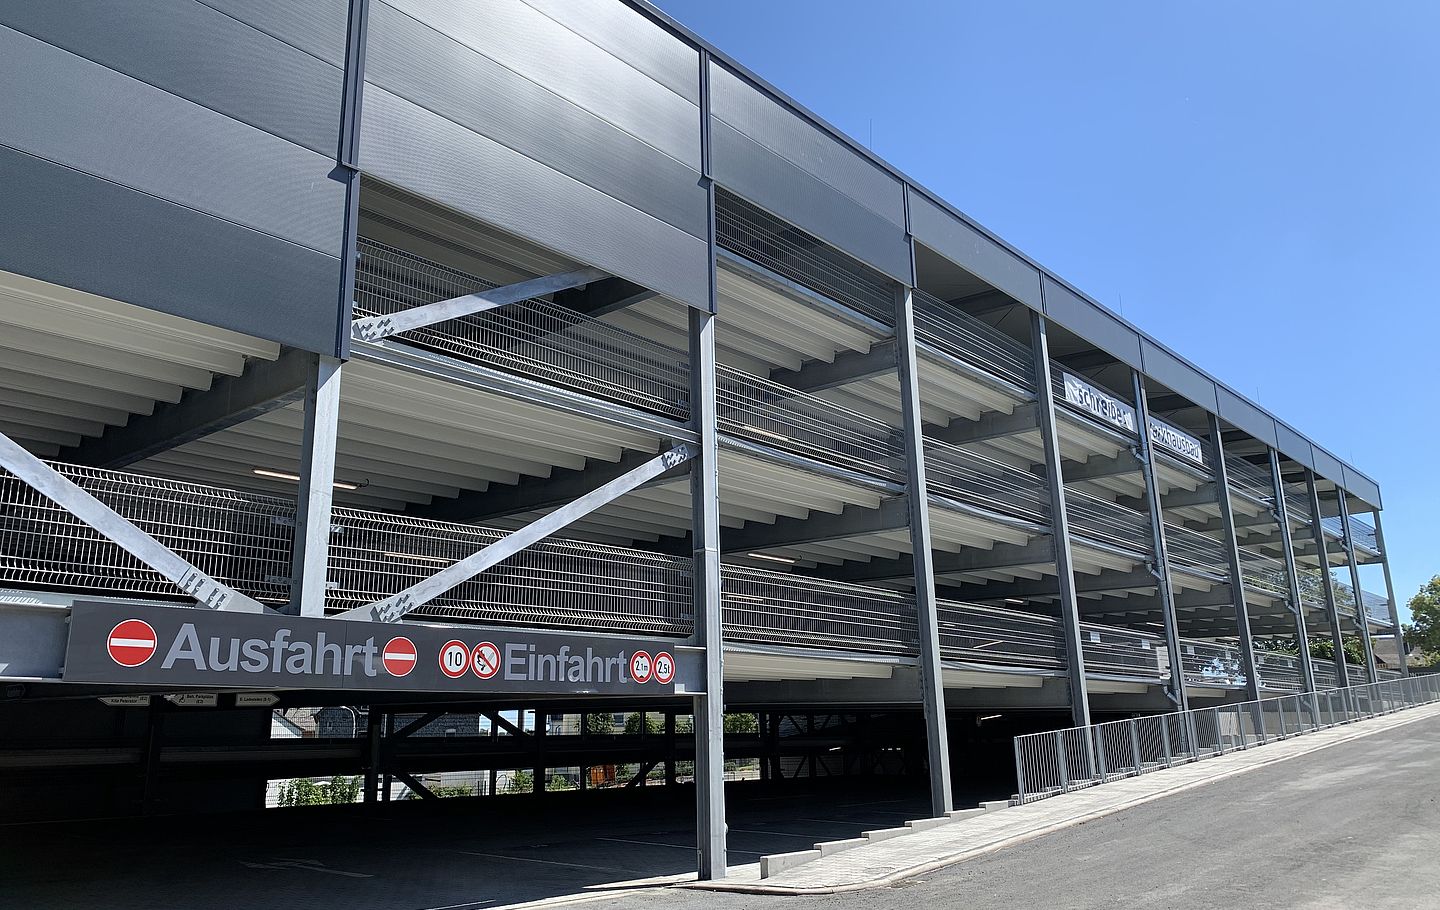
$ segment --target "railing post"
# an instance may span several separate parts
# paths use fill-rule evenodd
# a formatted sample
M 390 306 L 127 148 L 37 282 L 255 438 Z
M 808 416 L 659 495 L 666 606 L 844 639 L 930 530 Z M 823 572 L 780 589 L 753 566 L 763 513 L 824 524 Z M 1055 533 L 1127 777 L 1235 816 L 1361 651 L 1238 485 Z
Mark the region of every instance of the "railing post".
M 1065 642 L 1073 726 L 1085 727 L 1091 724 L 1077 596 L 1075 586 L 1063 471 L 1056 423 L 1054 385 L 1050 367 L 1046 321 L 1039 312 L 1030 311 L 1031 335 L 1036 377 L 1037 407 L 1044 450 L 1051 509 L 1052 534 L 1059 591 L 1060 616 Z
M 1060 773 L 1061 787 L 1063 792 L 1069 792 L 1070 787 L 1067 751 L 1065 744 L 1065 730 L 1055 732 L 1058 769 Z
M 1143 769 L 1142 755 L 1139 742 L 1138 733 L 1138 727 L 1135 719 L 1131 718 L 1128 723 L 1131 742 L 1132 756 L 1136 774 L 1137 775 L 1141 774 Z
M 1320 501 L 1314 472 L 1307 468 L 1304 472 L 1312 516 L 1312 532 L 1319 560 L 1319 571 L 1321 578 L 1321 586 L 1331 631 L 1333 658 L 1337 674 L 1337 688 L 1347 691 L 1350 683 L 1343 645 L 1343 630 L 1340 621 L 1333 581 L 1329 567 L 1328 546 L 1324 533 Z
M 1361 639 L 1364 650 L 1366 675 L 1369 682 L 1374 683 L 1378 681 L 1378 677 L 1370 634 L 1368 612 L 1363 601 L 1363 594 L 1354 544 L 1352 527 L 1346 493 L 1343 488 L 1337 488 L 1337 498 L 1342 526 L 1342 531 L 1351 580 L 1356 620 L 1361 632 Z
M 1408 663 L 1406 657 L 1406 649 L 1398 612 L 1398 604 L 1395 594 L 1383 531 L 1380 510 L 1376 509 L 1371 512 L 1375 523 L 1376 545 L 1380 552 L 1389 611 L 1394 632 L 1400 673 L 1402 679 L 1408 677 Z
M 1161 715 L 1160 720 L 1161 735 L 1165 759 L 1165 764 L 1167 768 L 1173 767 L 1173 758 L 1169 730 L 1168 717 Z
M 1108 780 L 1108 773 L 1104 740 L 1101 727 L 1096 725 L 1089 728 L 1092 749 L 1097 759 L 1099 780 L 1102 784 Z
M 1248 605 L 1245 599 L 1243 573 L 1239 555 L 1238 542 L 1230 499 L 1229 479 L 1218 415 L 1209 414 L 1209 428 L 1215 463 L 1214 473 L 1217 491 L 1217 501 L 1223 528 L 1223 543 L 1229 563 L 1231 592 L 1236 618 L 1242 664 L 1247 677 L 1246 691 L 1250 701 L 1260 699 L 1260 681 L 1254 658 L 1254 644 L 1248 616 Z
M 900 391 L 908 482 L 906 486 L 908 501 L 916 613 L 919 636 L 921 694 L 926 724 L 931 810 L 935 817 L 944 816 L 952 807 L 947 722 L 933 569 L 924 442 L 918 378 L 912 288 L 897 285 L 895 305 L 896 358 Z M 914 249 L 911 241 L 912 273 Z
M 1028 743 L 1028 737 L 1015 737 L 1013 741 L 1014 747 L 1016 777 L 1017 783 L 1017 794 L 1020 804 L 1025 804 L 1027 800 L 1026 783 L 1023 754 Z
M 303 429 L 293 544 L 289 613 L 306 616 L 324 616 L 328 570 L 342 371 L 342 363 L 335 358 L 315 355 L 305 390 Z
M 1160 597 L 1166 646 L 1170 656 L 1170 674 L 1173 699 L 1179 712 L 1187 712 L 1189 706 L 1185 685 L 1177 615 L 1169 568 L 1168 548 L 1164 527 L 1164 513 L 1155 473 L 1154 450 L 1149 434 L 1150 417 L 1147 394 L 1140 371 L 1132 369 L 1132 386 L 1138 421 L 1138 439 L 1139 453 L 1152 531 L 1152 547 L 1154 554 L 1157 591 Z M 1186 735 L 1192 742 L 1194 737 Z

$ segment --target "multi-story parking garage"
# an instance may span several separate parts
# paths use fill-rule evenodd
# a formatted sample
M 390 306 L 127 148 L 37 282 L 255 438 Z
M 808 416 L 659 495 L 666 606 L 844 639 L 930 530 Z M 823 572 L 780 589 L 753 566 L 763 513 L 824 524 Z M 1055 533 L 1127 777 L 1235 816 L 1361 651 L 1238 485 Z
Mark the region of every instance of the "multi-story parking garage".
M 989 762 L 987 735 L 1376 679 L 1370 634 L 1397 628 L 1374 480 L 1090 299 L 643 2 L 328 0 L 311 3 L 152 0 L 0 6 L 0 181 L 0 467 L 0 797 L 11 820 L 259 808 L 273 780 L 358 774 L 362 802 L 389 800 L 397 783 L 428 796 L 425 774 L 468 770 L 543 790 L 558 768 L 576 768 L 579 787 L 653 782 L 696 789 L 701 874 L 723 875 L 725 761 L 752 760 L 763 778 L 884 773 L 925 779 L 934 811 L 950 809 L 952 780 Z M 345 734 L 276 736 L 287 709 L 333 707 L 351 713 Z M 595 736 L 581 716 L 641 715 L 636 737 Z M 1333 661 L 1275 647 L 1317 636 L 1333 641 Z M 1345 638 L 1359 640 L 1366 660 L 1347 664 Z M 724 736 L 726 712 L 756 719 Z

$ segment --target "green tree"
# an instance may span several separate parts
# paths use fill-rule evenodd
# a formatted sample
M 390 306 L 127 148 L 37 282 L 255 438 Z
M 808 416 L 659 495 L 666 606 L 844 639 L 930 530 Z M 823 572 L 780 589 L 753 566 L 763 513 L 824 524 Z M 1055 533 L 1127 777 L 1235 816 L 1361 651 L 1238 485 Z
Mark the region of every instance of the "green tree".
M 758 733 L 758 719 L 756 715 L 751 713 L 739 713 L 735 714 L 724 714 L 723 729 L 725 733 Z
M 1440 662 L 1440 575 L 1436 575 L 1407 602 L 1413 622 L 1403 625 L 1403 637 L 1407 647 L 1419 647 L 1428 665 Z
M 664 721 L 662 715 L 652 712 L 630 712 L 626 718 L 624 726 L 624 733 L 628 735 L 636 735 L 642 732 L 649 734 L 659 734 L 664 732 Z
M 334 776 L 327 782 L 317 782 L 309 778 L 302 778 L 288 781 L 282 784 L 277 795 L 277 804 L 282 807 L 297 806 L 355 803 L 359 797 L 360 785 L 360 777 Z
M 585 733 L 593 735 L 613 735 L 615 731 L 613 715 L 606 713 L 590 713 L 585 715 Z
M 534 779 L 533 772 L 528 770 L 516 770 L 511 774 L 507 788 L 503 792 L 512 794 L 529 793 L 533 791 L 534 785 Z

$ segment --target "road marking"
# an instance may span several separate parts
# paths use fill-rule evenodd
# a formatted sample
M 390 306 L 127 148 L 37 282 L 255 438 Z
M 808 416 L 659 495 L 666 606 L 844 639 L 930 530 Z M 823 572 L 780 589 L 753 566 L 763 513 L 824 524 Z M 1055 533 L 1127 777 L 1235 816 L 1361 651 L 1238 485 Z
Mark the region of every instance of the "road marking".
M 619 871 L 643 874 L 643 870 L 638 870 L 630 868 L 611 865 L 604 866 L 548 860 L 527 857 L 459 850 L 453 852 L 471 856 L 504 860 L 514 860 L 535 863 L 603 871 Z M 434 908 L 434 910 L 445 910 L 445 908 Z
M 456 904 L 425 908 L 421 908 L 421 910 L 469 910 L 480 907 L 484 905 L 494 903 L 496 899 L 485 899 L 475 901 Z
M 771 831 L 766 831 L 751 829 L 728 828 L 729 832 L 734 833 L 779 836 L 806 839 L 812 839 L 816 835 L 810 834 L 800 834 L 787 832 Z
M 622 838 L 598 837 L 597 840 L 629 844 L 671 848 L 692 851 L 696 850 L 696 846 L 692 844 L 675 844 L 627 839 Z M 740 850 L 732 848 L 727 848 L 728 853 L 739 853 L 757 856 L 763 856 L 764 854 L 754 851 Z
M 371 878 L 376 876 L 370 874 L 344 871 L 325 867 L 325 864 L 317 860 L 301 859 L 278 858 L 268 862 L 255 862 L 241 861 L 242 865 L 248 868 L 270 870 L 274 871 L 290 869 L 306 871 L 310 871 L 355 878 Z

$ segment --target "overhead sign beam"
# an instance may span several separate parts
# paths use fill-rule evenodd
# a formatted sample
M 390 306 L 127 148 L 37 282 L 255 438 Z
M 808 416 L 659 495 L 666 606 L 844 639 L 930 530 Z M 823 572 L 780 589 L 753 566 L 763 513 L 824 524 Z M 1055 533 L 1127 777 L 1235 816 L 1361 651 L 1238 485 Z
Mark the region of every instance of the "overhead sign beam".
M 369 317 L 352 321 L 352 336 L 363 341 L 377 341 L 393 335 L 517 302 L 556 293 L 609 277 L 603 270 L 584 268 L 575 271 L 542 277 L 404 310 L 397 313 Z
M 4 434 L 0 434 L 0 465 L 146 565 L 177 585 L 183 592 L 196 599 L 198 606 L 213 610 L 259 613 L 268 611 L 267 607 L 211 577 L 27 451 Z
M 526 548 L 595 511 L 636 488 L 694 458 L 697 450 L 692 444 L 681 444 L 557 510 L 391 597 L 338 614 L 337 619 L 395 622 L 414 610 Z

